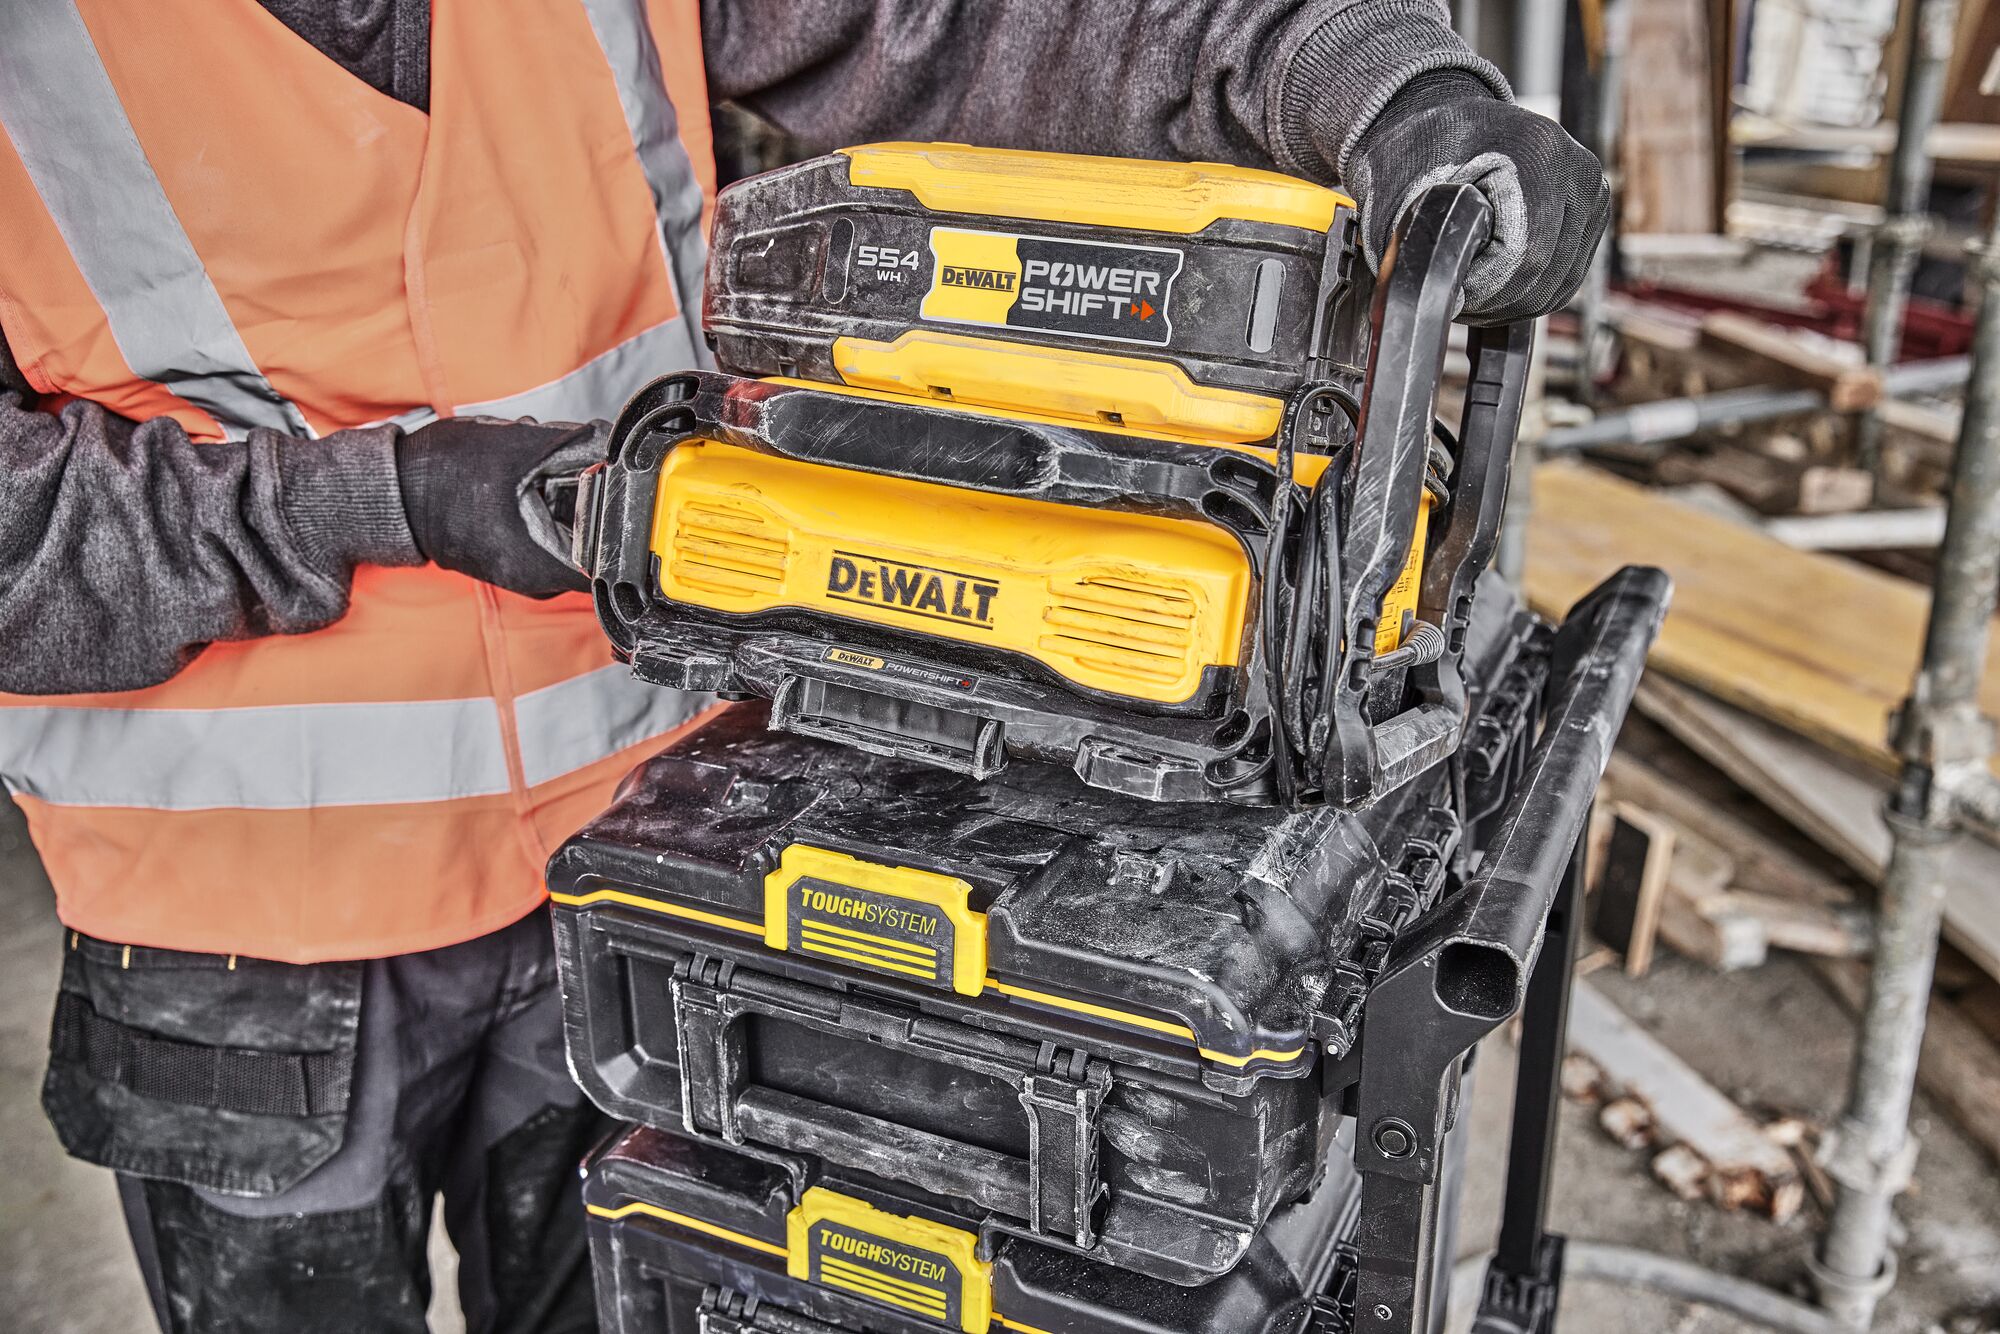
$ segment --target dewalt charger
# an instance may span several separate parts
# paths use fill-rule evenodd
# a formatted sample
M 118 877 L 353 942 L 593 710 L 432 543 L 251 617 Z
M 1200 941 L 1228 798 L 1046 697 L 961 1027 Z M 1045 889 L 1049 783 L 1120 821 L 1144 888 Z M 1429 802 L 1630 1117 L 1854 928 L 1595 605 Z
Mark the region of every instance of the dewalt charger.
M 987 777 L 1012 753 L 1071 765 L 1088 784 L 1153 799 L 1364 804 L 1451 752 L 1468 711 L 1456 668 L 1473 580 L 1491 555 L 1524 376 L 1528 329 L 1475 330 L 1465 413 L 1456 436 L 1434 426 L 1433 403 L 1464 273 L 1490 227 L 1486 202 L 1470 187 L 1440 187 L 1412 211 L 1373 291 L 1354 251 L 1351 199 L 1271 172 L 927 145 L 873 145 L 740 182 L 719 199 L 704 319 L 724 374 L 692 372 L 658 380 L 620 413 L 607 464 L 586 479 L 575 546 L 610 638 L 643 680 L 774 700 L 774 725 Z

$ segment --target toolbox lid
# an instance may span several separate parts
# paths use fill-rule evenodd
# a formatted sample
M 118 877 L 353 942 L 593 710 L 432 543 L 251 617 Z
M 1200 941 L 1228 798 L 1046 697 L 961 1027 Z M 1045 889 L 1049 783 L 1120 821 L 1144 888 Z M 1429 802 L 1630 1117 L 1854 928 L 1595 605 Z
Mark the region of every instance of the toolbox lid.
M 1374 923 L 1393 861 L 1429 826 L 1417 816 L 1443 785 L 1441 773 L 1358 815 L 1322 807 L 1295 811 L 1148 802 L 1090 789 L 1062 768 L 1017 762 L 985 782 L 808 738 L 767 731 L 764 705 L 742 704 L 636 769 L 614 805 L 561 848 L 549 867 L 554 902 L 568 910 L 654 913 L 673 930 L 816 965 L 878 990 L 975 1006 L 1001 1019 L 1059 1017 L 1117 1043 L 1169 1044 L 1236 1073 L 1303 1073 L 1313 1062 L 1313 1023 L 1344 965 L 1388 932 Z
M 881 1304 L 939 1326 L 969 1331 L 1092 1328 L 1168 1332 L 1280 1328 L 1283 1317 L 1298 1318 L 1333 1270 L 1336 1244 L 1354 1219 L 1360 1190 L 1350 1164 L 1336 1157 L 1315 1194 L 1273 1217 L 1232 1272 L 1200 1287 L 1176 1286 L 1014 1236 L 996 1236 L 982 1249 L 978 1221 L 931 1202 L 885 1194 L 878 1185 L 748 1156 L 720 1145 L 636 1127 L 601 1149 L 586 1166 L 585 1204 L 595 1226 L 624 1226 L 666 1236 L 678 1233 L 734 1262 L 738 1281 L 762 1273 L 761 1299 L 785 1305 L 784 1277 L 811 1284 L 831 1295 Z

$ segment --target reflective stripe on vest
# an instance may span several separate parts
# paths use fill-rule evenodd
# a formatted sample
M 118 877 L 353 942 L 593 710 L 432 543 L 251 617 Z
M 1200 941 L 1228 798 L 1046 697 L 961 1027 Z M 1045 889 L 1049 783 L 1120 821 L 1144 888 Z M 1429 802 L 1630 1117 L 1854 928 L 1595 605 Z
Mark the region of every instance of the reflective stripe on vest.
M 531 417 L 541 421 L 581 422 L 610 417 L 640 388 L 669 369 L 697 366 L 697 344 L 690 341 L 684 322 L 678 316 L 624 341 L 581 367 L 549 383 L 497 399 L 460 405 L 457 415 L 507 418 Z
M 434 802 L 509 792 L 510 780 L 497 706 L 490 698 L 412 702 L 321 704 L 200 710 L 50 706 L 13 708 L 0 713 L 0 779 L 10 790 L 59 805 L 188 811 L 209 809 L 282 810 L 335 806 Z M 681 724 L 706 704 L 707 698 L 638 683 L 622 665 L 603 668 L 516 697 L 515 716 L 526 783 L 537 787 Z
M 702 228 L 703 192 L 680 134 L 672 100 L 661 95 L 665 82 L 652 34 L 641 8 L 625 0 L 583 0 L 590 22 L 617 82 L 621 107 L 660 219 L 669 270 L 674 275 L 689 352 L 710 365 L 700 326 L 700 283 L 705 270 L 706 250 Z
M 86 27 L 71 0 L 9 6 L 5 60 L 0 60 L 0 119 L 91 290 L 103 307 L 110 333 L 131 370 L 207 411 L 234 438 L 256 425 L 300 435 L 311 435 L 299 410 L 281 397 L 255 365 L 140 146 Z

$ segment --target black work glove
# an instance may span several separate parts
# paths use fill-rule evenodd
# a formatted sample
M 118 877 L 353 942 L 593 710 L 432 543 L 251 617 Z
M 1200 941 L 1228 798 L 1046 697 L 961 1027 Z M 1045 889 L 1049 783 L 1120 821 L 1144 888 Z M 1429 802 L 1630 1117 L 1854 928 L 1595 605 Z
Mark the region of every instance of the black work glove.
M 1345 183 L 1360 202 L 1362 237 L 1369 265 L 1376 268 L 1406 210 L 1432 185 L 1454 183 L 1475 185 L 1493 206 L 1493 234 L 1468 273 L 1461 319 L 1477 324 L 1498 324 L 1543 315 L 1563 305 L 1580 287 L 1609 218 L 1610 194 L 1599 160 L 1549 119 L 1497 98 L 1484 81 L 1462 70 L 1442 70 L 1419 76 L 1403 87 L 1354 144 L 1345 161 Z
M 479 418 L 450 418 L 438 420 L 404 436 L 397 444 L 398 477 L 409 527 L 420 553 L 438 565 L 527 596 L 545 598 L 567 591 L 587 591 L 586 577 L 551 550 L 557 545 L 557 529 L 542 495 L 541 483 L 551 477 L 576 473 L 605 455 L 601 426 L 563 426 Z

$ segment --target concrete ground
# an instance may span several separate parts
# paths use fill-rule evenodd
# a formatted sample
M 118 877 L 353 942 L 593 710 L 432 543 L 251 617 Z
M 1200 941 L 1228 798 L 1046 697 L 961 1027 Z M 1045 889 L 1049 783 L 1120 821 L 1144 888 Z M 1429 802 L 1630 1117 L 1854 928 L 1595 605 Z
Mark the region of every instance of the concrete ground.
M 1604 969 L 1589 981 L 1723 1091 L 1768 1119 L 1789 1113 L 1826 1126 L 1839 1112 L 1854 1031 L 1849 1017 L 1806 966 L 1782 955 L 1753 971 L 1720 976 L 1668 954 L 1640 983 Z M 1810 1203 L 1786 1225 L 1676 1199 L 1648 1176 L 1646 1153 L 1626 1151 L 1597 1129 L 1594 1110 L 1572 1103 L 1563 1108 L 1551 1225 L 1568 1236 L 1642 1247 L 1681 1256 L 1806 1298 L 1803 1268 L 1821 1218 Z M 1920 1098 L 1915 1120 L 1922 1143 L 1915 1190 L 1898 1207 L 1910 1236 L 1901 1253 L 1901 1281 L 1877 1314 L 1877 1334 L 1985 1334 L 2000 1329 L 2000 1172 Z M 1474 1101 L 1474 1135 L 1460 1254 L 1490 1246 L 1498 1214 L 1514 1049 L 1503 1033 L 1487 1043 Z M 1574 1331 L 1672 1331 L 1676 1334 L 1735 1334 L 1758 1326 L 1648 1293 L 1578 1282 L 1564 1293 L 1562 1329 Z
M 0 805 L 0 1116 L 0 1326 L 27 1334 L 133 1334 L 150 1326 L 144 1296 L 125 1243 L 109 1175 L 66 1159 L 36 1105 L 61 940 L 46 885 L 11 803 Z M 1836 1113 L 1851 1041 L 1851 1023 L 1807 969 L 1782 958 L 1754 972 L 1718 977 L 1669 957 L 1640 985 L 1603 971 L 1592 982 L 1726 1091 L 1763 1112 L 1799 1114 L 1823 1124 Z M 1651 1247 L 1798 1291 L 1815 1219 L 1810 1208 L 1787 1226 L 1678 1201 L 1648 1178 L 1644 1156 L 1621 1149 L 1600 1133 L 1589 1110 L 1573 1104 L 1564 1108 L 1552 1223 L 1568 1235 Z M 1903 1282 L 1885 1305 L 1876 1329 L 1894 1334 L 1987 1334 L 2000 1318 L 2000 1178 L 1957 1133 L 1920 1103 L 1919 1127 L 1924 1143 L 1916 1189 L 1900 1209 L 1911 1235 L 1903 1253 Z M 1474 1136 L 1460 1253 L 1472 1254 L 1490 1244 L 1498 1206 L 1513 1063 L 1512 1044 L 1499 1035 L 1483 1054 L 1472 1109 Z M 1573 1334 L 1639 1331 L 1720 1334 L 1753 1328 L 1728 1318 L 1653 1295 L 1576 1282 L 1565 1294 L 1563 1328 Z M 445 1280 L 433 1317 L 440 1334 L 461 1329 Z M 442 1241 L 433 1249 L 440 1266 L 450 1265 Z

